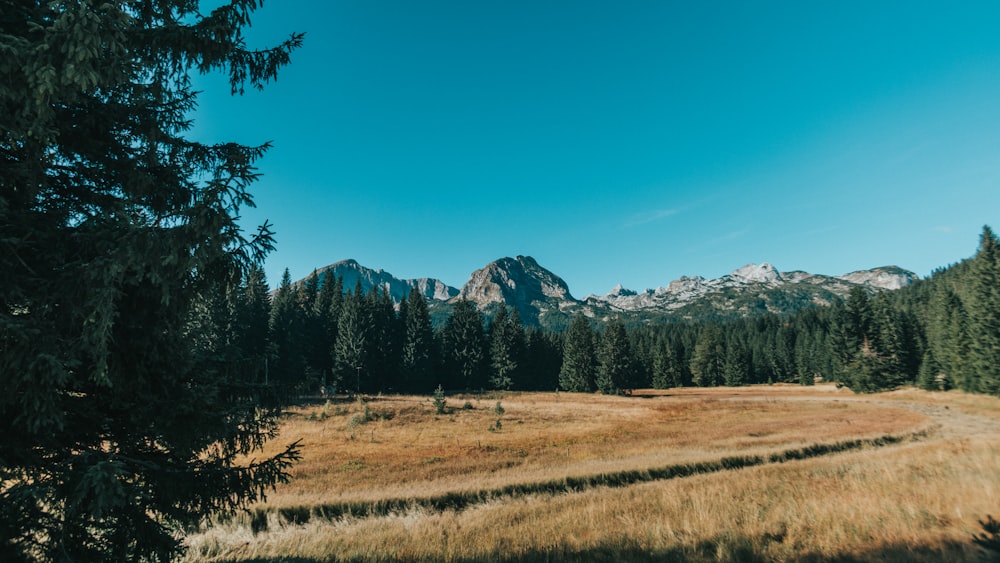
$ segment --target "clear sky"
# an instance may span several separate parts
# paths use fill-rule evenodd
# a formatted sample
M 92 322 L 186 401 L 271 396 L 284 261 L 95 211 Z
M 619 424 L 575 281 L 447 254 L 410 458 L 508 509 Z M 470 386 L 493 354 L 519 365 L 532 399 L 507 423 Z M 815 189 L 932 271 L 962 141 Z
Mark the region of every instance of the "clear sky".
M 922 275 L 974 254 L 982 225 L 1000 226 L 1000 2 L 842 1 L 831 2 L 553 1 L 271 0 L 258 12 L 249 36 L 250 47 L 270 46 L 294 31 L 307 32 L 304 45 L 270 88 L 231 98 L 221 75 L 195 79 L 202 93 L 191 136 L 201 141 L 274 142 L 259 168 L 264 177 L 253 188 L 258 208 L 243 213 L 248 230 L 268 218 L 277 232 L 277 248 L 265 265 L 272 286 L 287 266 L 295 280 L 328 263 L 350 258 L 403 278 L 434 277 L 460 287 L 472 271 L 502 256 L 529 255 L 567 281 L 574 297 L 606 292 L 619 283 L 636 290 L 661 286 L 682 275 L 717 277 L 749 262 L 772 262 L 779 270 L 834 274 L 894 264 Z

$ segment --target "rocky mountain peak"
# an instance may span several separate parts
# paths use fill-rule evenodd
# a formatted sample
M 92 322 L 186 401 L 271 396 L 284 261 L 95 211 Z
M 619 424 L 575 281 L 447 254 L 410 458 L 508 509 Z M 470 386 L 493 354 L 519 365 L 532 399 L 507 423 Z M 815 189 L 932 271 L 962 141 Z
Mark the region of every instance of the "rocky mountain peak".
M 467 283 L 460 290 L 459 297 L 474 302 L 482 308 L 494 303 L 527 304 L 552 300 L 575 301 L 565 281 L 541 266 L 530 256 L 518 256 L 514 258 L 507 257 L 499 259 L 474 272 Z
M 765 262 L 760 264 L 748 264 L 735 270 L 729 274 L 730 277 L 743 282 L 754 283 L 770 283 L 782 281 L 782 276 L 770 263 Z
M 400 279 L 381 269 L 373 269 L 365 267 L 353 259 L 346 259 L 316 270 L 321 280 L 327 271 L 331 271 L 334 276 L 342 278 L 345 290 L 353 290 L 359 281 L 364 292 L 368 292 L 377 287 L 381 291 L 386 293 L 397 303 L 409 294 L 411 288 L 416 287 L 425 298 L 437 300 L 446 300 L 458 295 L 458 289 L 451 287 L 436 279 L 431 278 L 409 279 Z
M 838 277 L 841 279 L 856 284 L 865 285 L 882 289 L 895 290 L 909 285 L 918 279 L 914 273 L 895 266 L 886 266 L 867 270 L 857 271 Z

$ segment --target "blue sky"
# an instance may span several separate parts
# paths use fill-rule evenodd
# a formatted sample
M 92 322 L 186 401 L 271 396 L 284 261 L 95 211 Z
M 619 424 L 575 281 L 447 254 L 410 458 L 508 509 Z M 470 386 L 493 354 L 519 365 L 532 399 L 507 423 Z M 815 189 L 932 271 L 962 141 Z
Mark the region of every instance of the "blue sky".
M 265 265 L 274 286 L 287 266 L 295 280 L 326 264 L 349 258 L 404 278 L 434 277 L 460 287 L 472 271 L 501 256 L 528 255 L 566 280 L 574 296 L 608 292 L 618 282 L 636 290 L 664 285 L 683 274 L 717 277 L 749 262 L 769 261 L 779 269 L 834 274 L 885 265 L 898 265 L 923 275 L 973 254 L 983 224 L 1000 225 L 1000 2 L 754 2 L 336 1 L 271 0 L 258 12 L 247 41 L 257 48 L 272 45 L 294 31 L 306 32 L 305 44 L 268 89 L 231 98 L 222 75 L 197 77 L 200 106 L 190 135 L 200 141 L 274 142 L 259 167 L 264 177 L 253 189 L 258 207 L 243 212 L 248 230 L 268 218 L 277 232 L 277 248 Z

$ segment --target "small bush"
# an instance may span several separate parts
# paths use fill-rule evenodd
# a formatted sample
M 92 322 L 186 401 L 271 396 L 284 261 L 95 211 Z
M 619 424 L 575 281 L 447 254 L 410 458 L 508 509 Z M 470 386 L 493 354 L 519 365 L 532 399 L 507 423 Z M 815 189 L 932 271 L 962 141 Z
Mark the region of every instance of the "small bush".
M 469 401 L 467 401 L 463 404 L 462 409 L 465 410 L 474 410 L 474 405 Z
M 495 405 L 494 412 L 498 417 L 502 416 L 505 412 L 505 410 L 502 406 L 500 401 L 497 401 Z
M 433 403 L 436 410 L 436 414 L 442 415 L 447 413 L 447 404 L 442 386 L 441 387 L 440 383 L 434 392 L 434 398 Z

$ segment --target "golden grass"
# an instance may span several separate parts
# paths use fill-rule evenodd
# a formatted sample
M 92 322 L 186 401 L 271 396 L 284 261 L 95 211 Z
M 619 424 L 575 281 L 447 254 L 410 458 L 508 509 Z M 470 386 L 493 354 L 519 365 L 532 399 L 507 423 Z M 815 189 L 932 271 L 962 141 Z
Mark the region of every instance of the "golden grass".
M 576 493 L 497 499 L 459 511 L 414 509 L 384 516 L 289 524 L 272 515 L 269 530 L 253 536 L 246 518 L 214 526 L 188 538 L 191 560 L 231 560 L 301 558 L 305 561 L 632 560 L 666 559 L 719 560 L 973 560 L 982 553 L 970 541 L 980 518 L 1000 510 L 1000 400 L 956 393 L 932 394 L 911 390 L 861 397 L 826 386 L 814 388 L 769 386 L 734 389 L 685 389 L 643 398 L 568 394 L 509 394 L 503 397 L 502 431 L 489 433 L 495 399 L 470 397 L 474 410 L 460 410 L 465 398 L 450 398 L 455 414 L 437 417 L 425 397 L 392 397 L 369 402 L 370 412 L 394 413 L 391 418 L 352 427 L 348 421 L 364 407 L 358 404 L 320 421 L 321 405 L 296 411 L 285 423 L 279 443 L 302 437 L 305 450 L 294 481 L 271 496 L 269 508 L 424 496 L 557 478 L 770 452 L 812 444 L 933 428 L 928 438 L 902 445 L 609 489 L 598 488 Z

